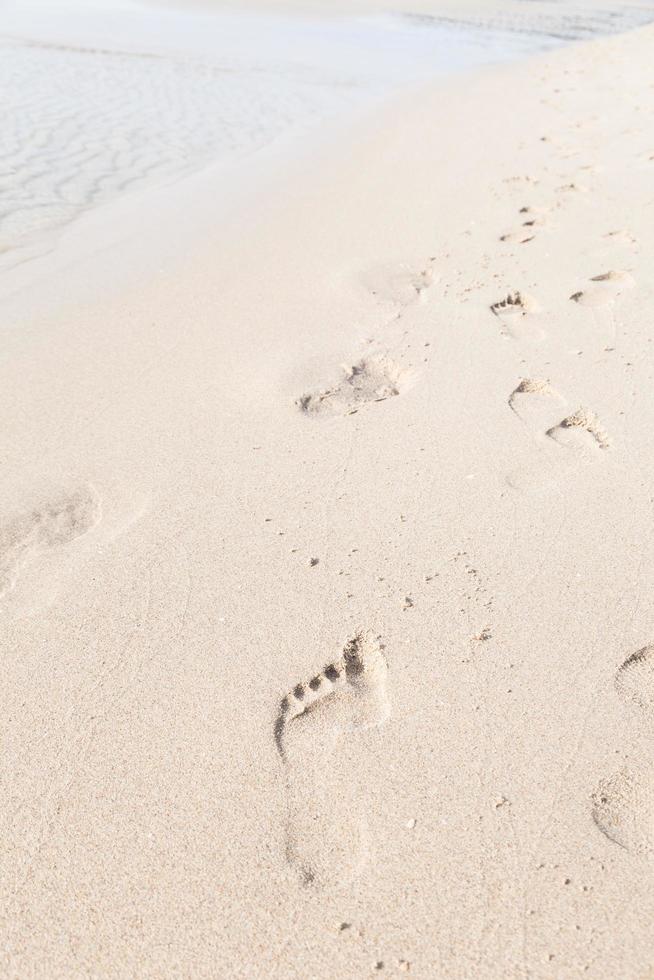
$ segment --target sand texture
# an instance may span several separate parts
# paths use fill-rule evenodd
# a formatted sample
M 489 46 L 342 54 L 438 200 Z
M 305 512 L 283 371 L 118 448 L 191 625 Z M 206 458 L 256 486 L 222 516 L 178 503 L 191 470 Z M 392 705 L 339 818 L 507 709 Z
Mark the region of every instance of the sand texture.
M 214 199 L 219 172 L 164 191 L 142 213 L 129 203 L 106 214 L 110 235 L 90 216 L 63 233 L 60 255 L 41 258 L 4 304 L 0 392 L 3 482 L 0 490 L 1 756 L 0 780 L 0 974 L 7 978 L 216 978 L 234 980 L 344 980 L 381 977 L 639 980 L 654 976 L 654 292 L 650 262 L 654 244 L 654 29 L 646 27 L 414 93 L 289 171 L 250 207 L 225 217 Z

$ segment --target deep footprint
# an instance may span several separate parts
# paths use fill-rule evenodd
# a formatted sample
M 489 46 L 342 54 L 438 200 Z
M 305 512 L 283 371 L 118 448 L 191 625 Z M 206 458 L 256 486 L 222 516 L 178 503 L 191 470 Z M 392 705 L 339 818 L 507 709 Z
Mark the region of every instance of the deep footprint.
M 341 658 L 327 666 L 307 682 L 299 684 L 282 699 L 274 730 L 275 743 L 283 763 L 287 782 L 288 803 L 285 850 L 288 862 L 298 872 L 302 884 L 323 886 L 331 882 L 351 878 L 366 861 L 368 848 L 363 817 L 352 816 L 352 805 L 347 803 L 347 795 L 358 786 L 358 773 L 338 773 L 338 768 L 331 764 L 337 740 L 342 740 L 358 730 L 379 726 L 390 716 L 390 706 L 387 691 L 387 664 L 378 642 L 369 635 L 357 634 L 345 646 Z M 346 783 L 339 789 L 339 778 L 346 779 Z
M 30 512 L 17 516 L 11 519 L 0 534 L 0 597 L 14 588 L 21 569 L 32 557 L 53 548 L 64 547 L 91 529 L 100 520 L 100 501 L 94 489 L 88 486 L 53 500 Z
M 362 359 L 356 364 L 348 368 L 342 380 L 334 386 L 315 393 L 304 394 L 296 403 L 302 412 L 308 415 L 327 414 L 352 415 L 368 403 L 381 402 L 399 395 L 413 381 L 413 373 L 408 369 L 403 369 L 386 357 L 379 356 Z

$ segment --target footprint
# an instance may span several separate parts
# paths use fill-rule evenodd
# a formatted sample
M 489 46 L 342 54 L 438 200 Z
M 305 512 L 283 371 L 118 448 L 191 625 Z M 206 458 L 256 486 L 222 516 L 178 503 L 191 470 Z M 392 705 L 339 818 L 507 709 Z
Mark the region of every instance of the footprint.
M 581 183 L 575 182 L 571 182 L 555 188 L 558 192 L 575 194 L 580 193 L 584 194 L 589 192 L 589 188 Z
M 591 307 L 600 307 L 613 303 L 625 289 L 633 288 L 635 281 L 628 272 L 620 271 L 610 271 L 593 277 L 589 280 L 593 285 L 572 294 L 570 299 L 580 305 Z
M 525 244 L 531 241 L 535 238 L 538 228 L 542 226 L 546 223 L 545 215 L 548 209 L 544 208 L 522 207 L 519 212 L 523 219 L 521 223 L 521 227 L 508 232 L 500 236 L 499 240 L 506 243 L 521 244 Z
M 553 420 L 552 415 L 564 400 L 548 380 L 542 380 L 523 378 L 508 398 L 508 404 L 511 409 L 535 434 L 544 432 Z
M 627 229 L 619 229 L 608 232 L 601 237 L 612 244 L 631 245 L 638 244 L 636 239 Z
M 593 456 L 599 450 L 606 450 L 610 444 L 607 434 L 601 427 L 597 416 L 585 409 L 581 408 L 573 414 L 561 420 L 558 424 L 547 431 L 546 435 L 562 446 L 572 450 L 582 456 Z
M 524 223 L 522 228 L 508 232 L 500 236 L 499 240 L 504 243 L 517 244 L 525 244 L 532 241 L 535 236 L 530 223 Z
M 399 395 L 414 380 L 414 374 L 410 369 L 402 368 L 386 356 L 372 356 L 361 360 L 356 364 L 345 369 L 345 374 L 341 381 L 333 387 L 314 393 L 304 394 L 296 403 L 301 411 L 309 415 L 322 414 L 353 415 L 364 405 L 371 402 L 381 402 Z
M 551 210 L 548 206 L 530 205 L 525 205 L 519 209 L 519 213 L 525 217 L 525 224 L 531 223 L 538 224 L 543 224 L 546 220 L 546 216 Z
M 368 289 L 378 300 L 391 303 L 402 308 L 424 300 L 429 290 L 438 280 L 435 267 L 436 257 L 430 257 L 422 267 L 414 267 L 404 264 L 376 267 L 363 276 L 363 281 Z
M 529 321 L 532 315 L 539 313 L 541 309 L 538 303 L 532 297 L 518 291 L 507 294 L 504 298 L 491 305 L 490 309 L 495 316 L 499 318 L 502 323 L 502 333 L 515 339 L 525 336 L 530 336 L 534 339 L 542 339 L 544 332 Z
M 542 427 L 550 417 L 553 406 L 564 400 L 548 382 L 524 379 L 509 398 L 509 405 L 531 430 L 540 452 L 531 464 L 509 473 L 506 479 L 510 487 L 521 491 L 528 492 L 548 490 L 554 487 L 579 465 L 594 462 L 600 453 L 609 447 L 610 441 L 595 415 L 582 408 L 543 431 Z M 564 449 L 565 453 L 553 449 L 553 443 Z
M 615 688 L 622 701 L 628 706 L 636 708 L 640 715 L 641 721 L 650 734 L 654 734 L 654 646 L 646 646 L 631 654 L 618 670 L 615 680 Z
M 14 588 L 20 572 L 31 558 L 52 548 L 64 547 L 91 529 L 100 520 L 100 503 L 96 492 L 91 486 L 78 489 L 70 494 L 64 495 L 29 512 L 15 517 L 9 521 L 0 534 L 0 597 Z
M 592 817 L 599 830 L 609 839 L 633 854 L 650 859 L 654 858 L 654 795 L 650 778 L 644 772 L 640 773 L 624 768 L 607 778 L 601 781 L 592 797 Z
M 306 683 L 300 683 L 282 699 L 274 730 L 275 742 L 283 764 L 287 783 L 286 857 L 303 884 L 320 886 L 354 877 L 368 858 L 369 847 L 364 819 L 352 815 L 356 807 L 356 792 L 362 774 L 342 772 L 347 739 L 356 731 L 381 725 L 391 715 L 387 689 L 387 665 L 378 641 L 367 634 L 358 633 L 346 644 L 341 658 L 327 666 Z M 339 779 L 347 780 L 340 786 Z
M 537 309 L 535 302 L 528 296 L 517 291 L 508 294 L 505 298 L 491 305 L 491 310 L 497 317 L 518 316 L 523 316 L 530 312 L 535 312 Z

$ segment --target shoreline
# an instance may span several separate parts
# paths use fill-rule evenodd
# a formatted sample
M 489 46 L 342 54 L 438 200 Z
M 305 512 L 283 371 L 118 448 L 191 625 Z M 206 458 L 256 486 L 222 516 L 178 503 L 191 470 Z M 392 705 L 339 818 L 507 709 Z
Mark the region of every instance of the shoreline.
M 512 4 L 486 5 L 490 18 L 453 18 L 445 1 L 426 18 L 370 5 L 368 15 L 336 16 L 323 8 L 320 21 L 299 8 L 289 16 L 278 3 L 267 4 L 265 15 L 254 8 L 236 12 L 228 3 L 199 8 L 170 5 L 156 15 L 154 6 L 133 2 L 119 14 L 103 8 L 102 3 L 64 18 L 50 15 L 37 4 L 22 11 L 6 8 L 4 18 L 13 33 L 1 35 L 9 97 L 7 130 L 17 132 L 3 141 L 5 193 L 1 212 L 0 268 L 4 281 L 12 282 L 11 269 L 57 249 L 58 230 L 120 197 L 169 188 L 175 195 L 180 181 L 210 167 L 222 168 L 225 201 L 240 193 L 235 176 L 240 170 L 265 172 L 265 159 L 281 159 L 275 145 L 289 146 L 289 156 L 304 153 L 302 142 L 324 141 L 324 130 L 338 133 L 383 105 L 432 83 L 492 64 L 506 63 L 567 43 L 563 24 L 574 25 L 575 14 L 559 15 L 559 34 L 548 35 L 540 4 L 515 22 Z M 48 158 L 48 168 L 43 172 L 21 128 L 26 108 L 39 135 L 40 152 Z M 57 109 L 51 101 L 48 85 L 57 89 Z M 249 157 L 263 153 L 264 164 L 251 163 Z M 614 31 L 621 26 L 620 19 L 608 23 Z
M 394 103 L 312 162 L 298 164 L 243 216 L 221 217 L 209 170 L 178 189 L 185 201 L 153 191 L 151 224 L 136 218 L 125 241 L 100 243 L 83 219 L 66 236 L 90 243 L 86 262 L 41 280 L 38 296 L 13 297 L 17 329 L 6 329 L 0 389 L 7 479 L 0 496 L 5 708 L 2 955 L 5 976 L 227 976 L 237 978 L 463 977 L 644 976 L 650 964 L 654 899 L 651 886 L 649 679 L 624 664 L 651 641 L 651 350 L 649 89 L 652 27 L 451 81 Z

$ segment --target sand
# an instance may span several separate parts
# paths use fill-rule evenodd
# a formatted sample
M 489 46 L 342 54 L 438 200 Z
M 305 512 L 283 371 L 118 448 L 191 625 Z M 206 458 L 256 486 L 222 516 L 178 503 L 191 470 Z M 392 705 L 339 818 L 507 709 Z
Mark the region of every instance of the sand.
M 211 193 L 213 172 L 115 208 L 108 231 L 99 215 L 77 223 L 4 304 L 0 405 L 3 420 L 0 563 L 3 650 L 0 971 L 5 977 L 432 978 L 644 978 L 654 970 L 654 699 L 652 509 L 652 143 L 653 29 L 646 28 L 440 85 L 398 101 L 278 179 L 274 190 L 227 214 Z

